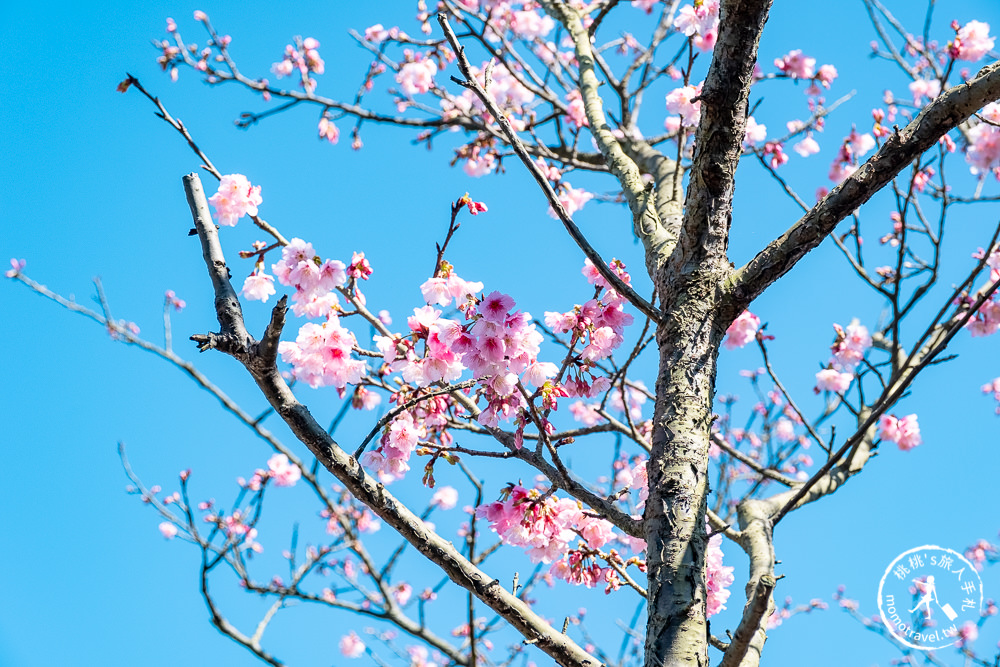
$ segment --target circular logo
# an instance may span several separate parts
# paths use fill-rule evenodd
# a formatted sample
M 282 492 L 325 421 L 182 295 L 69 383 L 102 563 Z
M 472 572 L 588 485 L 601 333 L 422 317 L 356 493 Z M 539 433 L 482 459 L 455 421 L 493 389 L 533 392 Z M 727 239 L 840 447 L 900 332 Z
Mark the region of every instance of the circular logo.
M 926 545 L 903 552 L 888 566 L 880 582 L 878 594 L 878 605 L 882 621 L 894 637 L 906 645 L 919 650 L 933 650 L 953 645 L 959 640 L 962 627 L 969 622 L 975 624 L 979 619 L 983 599 L 982 582 L 974 566 L 960 554 L 953 550 L 931 545 Z

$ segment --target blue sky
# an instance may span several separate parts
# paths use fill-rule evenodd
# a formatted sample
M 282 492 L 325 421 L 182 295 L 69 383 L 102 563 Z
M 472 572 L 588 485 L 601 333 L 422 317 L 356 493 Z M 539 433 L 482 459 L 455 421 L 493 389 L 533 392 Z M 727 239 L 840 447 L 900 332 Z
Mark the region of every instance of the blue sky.
M 567 309 L 587 298 L 580 252 L 546 214 L 542 195 L 513 161 L 504 176 L 473 180 L 447 165 L 451 155 L 447 138 L 429 153 L 405 129 L 366 127 L 364 151 L 351 152 L 346 136 L 338 147 L 315 140 L 315 113 L 298 109 L 242 132 L 231 124 L 241 111 L 262 109 L 261 102 L 235 87 L 210 89 L 185 69 L 176 85 L 160 72 L 149 40 L 162 37 L 167 15 L 176 19 L 188 40 L 204 38 L 190 18 L 194 9 L 206 10 L 219 30 L 234 36 L 233 51 L 246 71 L 264 75 L 294 35 L 317 37 L 328 68 L 318 91 L 339 98 L 353 95 L 369 59 L 346 33 L 379 22 L 412 30 L 416 3 L 297 3 L 279 11 L 266 3 L 105 2 L 99 11 L 79 3 L 6 3 L 0 10 L 7 93 L 0 110 L 2 165 L 0 258 L 25 257 L 29 276 L 90 306 L 94 276 L 101 276 L 114 316 L 138 322 L 144 336 L 160 342 L 163 291 L 173 289 L 189 306 L 173 318 L 175 348 L 254 414 L 264 408 L 251 380 L 232 360 L 217 354 L 198 355 L 186 336 L 216 327 L 205 273 L 179 179 L 199 167 L 197 160 L 140 95 L 115 93 L 115 85 L 131 71 L 184 122 L 223 173 L 241 172 L 263 187 L 262 215 L 286 234 L 311 240 L 322 255 L 349 261 L 352 250 L 364 250 L 376 271 L 366 288 L 369 303 L 390 309 L 399 323 L 414 305 L 447 223 L 448 204 L 466 191 L 490 205 L 489 214 L 465 221 L 449 256 L 461 276 L 509 293 L 531 313 Z M 115 447 L 126 442 L 134 467 L 147 483 L 174 489 L 178 470 L 193 468 L 195 494 L 230 501 L 236 480 L 263 465 L 270 453 L 212 399 L 163 361 L 111 341 L 101 328 L 10 282 L 2 283 L 0 300 L 7 324 L 0 331 L 7 381 L 0 390 L 6 425 L 4 452 L 11 468 L 0 488 L 1 569 L 8 574 L 0 617 L 0 664 L 18 666 L 124 664 L 258 664 L 247 652 L 215 633 L 196 588 L 197 554 L 183 544 L 163 542 L 154 513 L 128 494 Z M 878 578 L 895 555 L 924 543 L 959 549 L 1000 529 L 993 485 L 998 465 L 998 418 L 978 387 L 1000 374 L 996 339 L 972 340 L 964 334 L 955 341 L 959 359 L 928 371 L 895 412 L 919 414 L 925 444 L 910 453 L 885 450 L 839 494 L 784 520 L 775 538 L 783 578 L 777 597 L 826 598 L 841 584 L 873 614 Z M 776 3 L 760 50 L 763 63 L 798 47 L 841 71 L 830 97 L 857 92 L 828 122 L 823 153 L 807 161 L 794 156 L 785 173 L 804 194 L 823 184 L 834 145 L 855 124 L 864 128 L 885 87 L 904 94 L 906 85 L 891 66 L 865 58 L 873 33 L 860 2 L 841 5 L 835 15 L 795 3 Z M 774 336 L 771 361 L 810 414 L 821 407 L 810 391 L 818 364 L 825 361 L 834 322 L 876 324 L 881 306 L 856 284 L 833 246 L 826 243 L 752 306 Z M 835 665 L 886 665 L 896 654 L 888 644 L 835 609 L 790 621 L 767 642 L 767 660 L 779 664 Z M 796 210 L 757 166 L 745 163 L 738 186 L 731 256 L 738 265 L 796 219 Z M 278 653 L 295 664 L 342 664 L 335 642 L 346 629 L 369 624 L 347 616 L 318 617 L 293 608 L 272 629 Z M 605 257 L 623 257 L 637 275 L 642 263 L 622 208 L 591 203 L 577 219 Z M 969 253 L 984 243 L 998 216 L 996 205 L 956 209 L 951 221 L 945 287 L 970 264 Z M 293 519 L 309 520 L 315 513 L 303 492 L 271 497 L 262 567 L 278 570 Z M 806 110 L 802 90 L 774 82 L 763 88 L 759 119 L 775 127 Z M 1000 7 L 988 0 L 939 3 L 934 34 L 946 41 L 950 20 L 981 19 L 1000 29 Z M 750 348 L 720 357 L 719 391 L 743 395 L 745 412 L 751 392 L 737 371 L 761 365 Z M 234 619 L 250 623 L 259 606 L 222 578 L 216 585 Z M 550 606 L 609 608 L 602 593 L 586 595 L 560 588 Z M 257 237 L 245 223 L 222 236 L 231 261 Z M 337 397 L 330 391 L 303 394 L 324 419 L 337 411 Z M 370 415 L 350 415 L 340 438 L 353 443 L 371 427 Z M 877 199 L 862 211 L 873 228 L 887 217 L 887 202 Z M 897 3 L 889 7 L 911 26 L 918 26 L 923 12 Z M 256 303 L 246 308 L 251 330 L 261 330 L 268 310 Z M 960 159 L 951 163 L 955 188 L 971 188 Z M 1000 597 L 1000 576 L 984 572 L 986 597 Z M 737 567 L 733 606 L 746 575 L 734 547 L 727 549 Z M 977 645 L 995 648 L 1000 631 L 988 625 Z M 644 120 L 655 130 L 661 108 L 649 100 Z M 617 601 L 613 618 L 628 618 L 634 601 Z M 422 503 L 430 494 L 412 480 L 408 494 Z M 492 477 L 497 488 L 526 469 Z M 412 576 L 433 578 L 415 558 Z M 717 619 L 733 624 L 738 608 Z M 580 178 L 602 192 L 612 186 Z M 652 387 L 651 361 L 643 378 Z M 442 516 L 442 528 L 459 520 Z

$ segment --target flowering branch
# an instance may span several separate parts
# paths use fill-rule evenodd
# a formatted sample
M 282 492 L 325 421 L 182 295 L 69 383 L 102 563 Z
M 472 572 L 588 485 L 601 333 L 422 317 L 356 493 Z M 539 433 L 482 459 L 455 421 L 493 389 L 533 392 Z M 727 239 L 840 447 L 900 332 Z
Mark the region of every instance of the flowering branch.
M 390 494 L 384 485 L 371 478 L 353 457 L 346 453 L 314 419 L 308 409 L 297 400 L 274 365 L 265 366 L 256 352 L 256 345 L 245 329 L 239 304 L 232 287 L 214 223 L 202 212 L 207 212 L 207 201 L 196 173 L 184 177 L 185 189 L 203 248 L 203 253 L 216 293 L 216 308 L 223 332 L 192 337 L 204 349 L 215 348 L 230 354 L 246 367 L 273 408 L 317 458 L 350 492 L 447 574 L 452 580 L 467 589 L 550 656 L 565 665 L 596 665 L 597 661 L 570 639 L 557 631 L 496 581 L 491 579 Z M 284 310 L 283 303 L 274 308 Z

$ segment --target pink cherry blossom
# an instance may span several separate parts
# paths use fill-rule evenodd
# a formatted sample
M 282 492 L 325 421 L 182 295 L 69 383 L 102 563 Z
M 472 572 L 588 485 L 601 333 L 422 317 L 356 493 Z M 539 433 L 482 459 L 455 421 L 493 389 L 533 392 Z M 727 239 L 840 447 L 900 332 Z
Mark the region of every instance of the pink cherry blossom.
M 666 95 L 666 107 L 669 112 L 678 114 L 681 118 L 682 125 L 686 127 L 696 127 L 700 119 L 700 100 L 693 101 L 695 97 L 701 94 L 701 83 L 697 87 L 688 85 L 675 89 Z
M 837 77 L 838 73 L 835 67 L 830 64 L 824 64 L 819 69 L 817 73 L 816 78 L 824 88 L 829 89 L 832 83 Z
M 386 30 L 383 25 L 379 23 L 366 28 L 364 32 L 364 39 L 369 42 L 376 43 L 380 43 L 389 37 L 393 31 L 398 31 L 398 29 Z
M 1000 122 L 1000 104 L 994 103 L 985 105 L 979 115 L 990 122 L 978 122 L 968 130 L 969 146 L 965 156 L 973 174 L 984 174 L 989 172 L 1000 173 L 1000 128 L 993 124 Z
M 567 117 L 571 126 L 576 129 L 589 126 L 589 122 L 587 118 L 580 90 L 574 89 L 569 92 L 567 96 Z
M 957 59 L 973 62 L 980 60 L 994 47 L 994 38 L 989 36 L 989 24 L 973 20 L 957 30 L 955 40 L 949 45 L 951 54 Z
M 457 505 L 458 497 L 458 491 L 454 488 L 450 486 L 445 486 L 436 490 L 431 499 L 430 505 L 435 506 L 443 510 L 448 510 L 452 509 Z
M 351 262 L 346 271 L 346 275 L 353 279 L 359 279 L 368 280 L 372 274 L 373 270 L 364 252 L 353 252 Z
M 284 454 L 275 454 L 267 461 L 270 476 L 275 486 L 282 487 L 291 487 L 301 478 L 301 471 L 297 465 L 289 462 L 288 457 Z
M 840 370 L 853 372 L 864 358 L 867 351 L 872 346 L 872 339 L 866 327 L 860 325 L 859 320 L 855 318 L 846 328 L 841 328 L 839 324 L 834 324 L 834 328 L 837 333 L 837 338 L 831 349 L 833 354 L 835 364 Z
M 339 642 L 339 648 L 342 655 L 349 658 L 357 658 L 364 654 L 366 646 L 357 634 L 353 630 L 348 634 L 343 636 Z
M 5 276 L 9 278 L 13 278 L 20 274 L 26 265 L 26 260 L 21 259 L 11 258 L 10 263 L 12 268 L 5 272 Z
M 940 81 L 936 79 L 917 79 L 910 83 L 908 87 L 913 96 L 914 105 L 921 106 L 924 99 L 932 100 L 938 96 L 941 90 Z
M 541 38 L 551 32 L 555 25 L 553 19 L 547 15 L 540 15 L 538 10 L 531 10 L 513 11 L 510 26 L 514 33 L 521 39 L 530 40 Z
M 592 426 L 601 422 L 604 418 L 598 413 L 596 405 L 587 404 L 582 401 L 577 401 L 569 406 L 570 413 L 575 420 L 586 426 Z
M 255 270 L 251 275 L 246 278 L 241 293 L 247 298 L 251 300 L 258 300 L 266 303 L 269 297 L 276 293 L 273 284 L 274 280 L 273 276 L 267 274 L 262 270 Z
M 559 194 L 559 200 L 568 215 L 572 217 L 578 210 L 582 209 L 584 205 L 594 197 L 593 194 L 581 188 L 571 188 L 568 183 L 564 182 L 565 187 Z M 558 217 L 553 209 L 549 207 L 548 212 L 551 217 L 556 218 Z
M 922 443 L 916 414 L 912 414 L 898 419 L 893 415 L 881 415 L 879 422 L 879 438 L 885 441 L 896 443 L 901 450 L 908 451 L 916 447 Z
M 722 344 L 728 349 L 734 349 L 743 347 L 755 339 L 760 325 L 760 319 L 749 311 L 744 311 L 727 329 L 725 338 Z
M 318 127 L 318 133 L 320 138 L 327 139 L 330 143 L 334 144 L 338 143 L 340 131 L 331 119 L 324 115 L 320 120 Z
M 165 539 L 173 539 L 178 533 L 178 528 L 173 522 L 165 521 L 159 524 L 158 529 Z
M 771 167 L 775 169 L 782 165 L 787 163 L 789 159 L 786 153 L 784 152 L 782 144 L 777 142 L 766 142 L 764 149 L 764 156 L 771 156 L 768 161 Z
M 692 38 L 693 45 L 701 51 L 709 51 L 713 49 L 717 38 L 719 19 L 719 10 L 720 4 L 718 0 L 703 0 L 692 5 L 685 5 L 679 9 L 673 24 L 682 34 Z
M 726 605 L 731 593 L 729 589 L 735 578 L 733 574 L 734 566 L 723 566 L 723 553 L 721 547 L 722 535 L 718 534 L 710 538 L 706 554 L 706 565 L 707 617 L 710 617 L 726 609 Z
M 796 153 L 803 157 L 807 157 L 820 151 L 820 146 L 812 136 L 813 135 L 809 134 L 791 147 Z
M 345 387 L 348 383 L 355 384 L 359 382 L 366 365 L 364 361 L 351 359 L 351 355 L 356 342 L 354 334 L 341 326 L 336 316 L 332 314 L 324 324 L 307 323 L 301 327 L 295 342 L 283 341 L 279 344 L 279 352 L 286 363 L 291 363 L 293 376 L 315 388 L 330 385 L 340 388 Z
M 775 424 L 774 431 L 775 436 L 782 442 L 790 442 L 795 440 L 794 427 L 794 423 L 788 419 L 783 417 L 778 419 Z
M 403 64 L 397 74 L 396 79 L 402 93 L 411 97 L 416 94 L 427 93 L 434 85 L 434 77 L 438 70 L 435 60 L 428 58 L 419 58 L 419 59 Z
M 774 60 L 774 65 L 783 73 L 793 78 L 804 79 L 811 79 L 815 74 L 815 69 L 816 59 L 809 57 L 803 55 L 801 50 L 793 50 L 781 58 Z
M 545 498 L 536 490 L 529 490 L 519 485 L 511 485 L 503 492 L 504 499 L 477 507 L 475 511 L 477 517 L 487 519 L 490 523 L 490 528 L 496 532 L 504 543 L 525 548 L 526 554 L 535 563 L 551 563 L 563 557 L 569 548 L 569 543 L 577 538 L 574 527 L 587 525 L 589 518 L 584 515 L 576 501 L 549 496 Z M 606 536 L 603 528 L 596 528 L 591 534 L 598 542 Z
M 463 170 L 468 176 L 477 178 L 493 172 L 496 168 L 497 164 L 495 155 L 490 152 L 476 152 L 469 157 L 463 166 Z
M 640 9 L 647 14 L 651 14 L 655 6 L 660 0 L 632 0 L 631 5 L 635 8 Z
M 376 451 L 367 453 L 361 462 L 372 470 L 389 474 L 395 478 L 402 477 L 409 469 L 408 461 L 419 440 L 426 437 L 426 429 L 421 425 L 414 422 L 413 413 L 404 410 L 392 421 L 380 440 L 380 445 Z
M 744 143 L 751 146 L 764 141 L 767 136 L 767 130 L 766 125 L 758 124 L 753 117 L 749 117 L 746 123 Z
M 997 403 L 996 414 L 1000 416 L 1000 376 L 991 382 L 982 386 L 981 389 L 984 394 L 991 394 Z
M 822 391 L 830 391 L 842 394 L 849 388 L 854 377 L 853 373 L 847 373 L 838 371 L 832 368 L 826 368 L 816 373 L 816 385 L 814 390 L 818 393 Z
M 253 187 L 243 174 L 231 174 L 222 176 L 218 190 L 208 201 L 215 209 L 218 224 L 225 226 L 235 226 L 238 220 L 245 215 L 255 216 L 258 212 L 258 207 L 262 202 L 260 186 Z

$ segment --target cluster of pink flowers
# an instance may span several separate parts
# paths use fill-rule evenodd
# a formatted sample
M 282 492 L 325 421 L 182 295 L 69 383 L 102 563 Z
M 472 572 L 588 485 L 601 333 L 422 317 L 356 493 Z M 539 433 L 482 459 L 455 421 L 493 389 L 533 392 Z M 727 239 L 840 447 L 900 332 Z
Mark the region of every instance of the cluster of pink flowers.
M 988 122 L 978 122 L 969 129 L 967 133 L 969 144 L 966 154 L 966 159 L 973 174 L 985 174 L 991 172 L 1000 180 L 1000 125 L 1000 104 L 992 102 L 984 106 L 979 115 Z
M 431 499 L 430 505 L 445 510 L 453 509 L 457 505 L 458 499 L 458 491 L 454 488 L 450 486 L 445 486 L 436 490 Z
M 321 139 L 325 139 L 332 144 L 338 144 L 340 132 L 332 119 L 328 115 L 324 114 L 321 118 L 318 125 L 318 134 Z
M 695 47 L 704 52 L 711 51 L 717 41 L 719 20 L 719 0 L 700 0 L 691 5 L 685 5 L 679 9 L 673 24 L 675 28 L 683 34 L 691 38 Z
M 1000 555 L 1000 551 L 997 547 L 986 540 L 981 539 L 965 550 L 964 554 L 967 559 L 972 563 L 976 570 L 981 571 L 986 563 L 997 559 Z
M 559 195 L 559 200 L 568 215 L 571 217 L 595 196 L 591 193 L 581 188 L 572 188 L 568 182 L 563 181 L 558 191 Z M 553 218 L 559 218 L 553 208 L 550 206 L 547 213 Z
M 265 304 L 269 297 L 276 293 L 274 286 L 274 277 L 264 272 L 262 263 L 257 263 L 254 270 L 245 280 L 241 292 L 247 299 L 260 301 Z
M 479 282 L 466 281 L 458 276 L 451 265 L 446 262 L 442 262 L 441 270 L 439 276 L 430 278 L 421 285 L 420 289 L 426 304 L 431 305 L 447 306 L 454 298 L 455 306 L 461 309 L 471 300 L 475 301 L 475 296 L 483 290 L 483 284 Z
M 591 516 L 582 510 L 576 500 L 556 497 L 516 485 L 510 485 L 503 491 L 501 500 L 479 506 L 475 511 L 476 516 L 488 520 L 491 528 L 499 535 L 502 542 L 509 545 L 523 547 L 533 563 L 551 563 L 561 560 L 568 552 L 570 543 L 579 536 L 588 547 L 597 550 L 614 539 L 612 525 L 605 520 Z
M 648 497 L 648 484 L 647 459 L 642 459 L 630 466 L 625 460 L 620 467 L 616 466 L 615 485 L 619 488 L 628 488 L 635 501 L 637 509 L 642 510 Z M 641 549 L 633 549 L 638 552 L 645 548 L 644 544 Z
M 405 38 L 407 36 L 400 31 L 398 27 L 394 27 L 387 29 L 380 23 L 368 27 L 364 32 L 364 40 L 374 43 L 379 43 L 389 39 Z
M 908 88 L 913 96 L 913 102 L 915 106 L 922 106 L 925 100 L 930 101 L 936 98 L 941 93 L 941 85 L 939 80 L 934 78 L 927 79 L 919 78 L 909 84 Z
M 311 387 L 332 386 L 343 389 L 348 383 L 357 385 L 366 367 L 365 361 L 350 358 L 357 343 L 353 333 L 340 325 L 336 315 L 332 315 L 324 324 L 307 323 L 302 326 L 294 342 L 283 341 L 278 344 L 282 360 L 293 365 L 292 375 L 297 379 L 308 383 Z
M 272 65 L 271 71 L 279 78 L 290 76 L 297 71 L 301 78 L 301 84 L 309 94 L 315 90 L 316 82 L 311 75 L 324 73 L 325 65 L 318 52 L 320 44 L 316 39 L 310 37 L 301 41 L 300 46 L 286 45 L 285 52 L 282 60 Z
M 400 68 L 396 76 L 396 81 L 400 86 L 400 90 L 404 95 L 411 97 L 417 94 L 427 93 L 435 86 L 434 77 L 438 71 L 437 63 L 432 58 L 406 50 L 405 55 L 407 61 Z
M 700 121 L 701 101 L 694 99 L 701 94 L 702 84 L 697 86 L 685 86 L 672 90 L 666 97 L 666 107 L 669 112 L 680 115 L 680 124 L 685 127 L 696 127 Z
M 747 118 L 744 140 L 744 144 L 751 146 L 765 141 L 767 134 L 767 129 L 765 124 L 759 124 L 752 116 Z
M 625 298 L 609 286 L 605 279 L 589 259 L 586 259 L 582 272 L 589 282 L 602 290 L 598 297 L 590 300 L 582 306 L 576 305 L 573 310 L 565 313 L 545 312 L 545 324 L 558 333 L 573 333 L 574 340 L 589 338 L 589 342 L 581 352 L 581 358 L 587 361 L 595 361 L 605 358 L 624 341 L 624 328 L 633 323 L 633 317 L 624 312 Z M 631 278 L 624 263 L 614 258 L 609 264 L 613 272 L 627 285 L 631 285 Z
M 257 469 L 250 480 L 238 479 L 239 485 L 252 491 L 259 491 L 269 479 L 277 487 L 292 487 L 301 477 L 301 469 L 295 464 L 291 463 L 285 454 L 274 454 L 267 462 L 268 470 Z
M 573 368 L 563 383 L 566 395 L 592 398 L 611 387 L 608 377 L 592 375 L 592 364 L 610 355 L 624 340 L 624 328 L 633 322 L 633 317 L 624 311 L 625 299 L 616 291 L 612 289 L 590 261 L 586 260 L 583 272 L 589 282 L 602 290 L 598 297 L 590 300 L 583 305 L 576 305 L 573 310 L 563 313 L 546 311 L 544 322 L 554 333 L 568 333 L 572 335 L 571 344 L 586 342 L 579 356 L 580 364 Z M 571 411 L 576 419 L 590 425 L 596 423 L 599 418 L 593 407 L 578 403 L 571 406 Z M 630 284 L 631 280 L 624 264 L 615 258 L 609 265 L 625 284 Z M 587 380 L 584 374 L 590 374 L 591 380 Z
M 848 389 L 855 376 L 855 371 L 872 344 L 872 340 L 867 328 L 860 324 L 857 319 L 853 319 L 846 329 L 835 323 L 834 328 L 837 334 L 835 341 L 831 348 L 833 356 L 827 366 L 816 374 L 816 385 L 814 390 L 818 393 L 822 391 L 831 391 L 842 394 Z
M 954 59 L 974 62 L 980 60 L 994 47 L 994 39 L 989 34 L 990 26 L 986 23 L 974 20 L 961 27 L 955 21 L 951 24 L 956 33 L 955 39 L 948 44 L 949 53 Z
M 816 73 L 815 67 L 816 63 L 816 59 L 808 56 L 804 56 L 801 50 L 793 50 L 780 58 L 774 59 L 774 65 L 783 73 L 791 78 L 800 79 L 812 79 Z
M 481 177 L 493 172 L 498 165 L 495 153 L 491 151 L 484 151 L 478 147 L 474 147 L 466 151 L 465 157 L 467 158 L 463 165 L 463 171 L 469 176 L 475 178 Z
M 828 89 L 839 74 L 833 65 L 826 64 L 816 69 L 816 59 L 803 55 L 802 50 L 794 50 L 779 58 L 774 60 L 775 67 L 786 76 L 795 79 L 812 81 L 811 85 L 805 91 L 807 95 L 818 96 L 821 92 L 820 87 Z
M 974 337 L 991 335 L 1000 330 L 1000 290 L 998 290 L 978 308 L 973 318 L 969 319 L 965 326 Z M 980 289 L 976 295 L 963 297 L 964 302 L 969 305 L 978 300 L 978 295 L 1000 281 L 1000 247 L 993 249 L 987 257 L 986 251 L 981 248 L 972 257 L 980 260 L 986 257 L 986 265 L 990 268 L 989 279 Z
M 372 470 L 386 474 L 396 478 L 402 477 L 409 469 L 408 461 L 413 451 L 420 439 L 426 437 L 426 432 L 423 426 L 414 422 L 412 414 L 407 411 L 403 411 L 392 421 L 381 438 L 379 447 L 375 450 L 366 452 L 362 457 L 361 463 Z
M 539 14 L 538 9 L 530 8 L 519 10 L 512 10 L 509 23 L 510 28 L 520 39 L 531 40 L 543 38 L 551 32 L 555 26 L 554 20 L 546 14 Z
M 342 636 L 339 642 L 339 649 L 342 655 L 348 658 L 357 658 L 365 653 L 366 646 L 353 629 L 346 635 Z
M 838 184 L 856 171 L 860 165 L 860 158 L 872 150 L 876 145 L 874 138 L 869 134 L 860 134 L 853 128 L 851 132 L 843 141 L 837 155 L 830 168 L 829 179 Z
M 7 278 L 14 278 L 22 272 L 26 265 L 26 260 L 22 259 L 12 258 L 10 261 L 11 268 L 4 273 Z
M 909 451 L 922 443 L 916 414 L 912 414 L 899 419 L 892 415 L 884 415 L 879 418 L 879 436 L 881 440 L 895 443 L 902 451 Z
M 735 579 L 733 573 L 735 567 L 723 565 L 723 553 L 721 547 L 722 536 L 718 534 L 710 538 L 706 554 L 706 573 L 707 607 L 706 616 L 710 617 L 725 609 L 731 593 L 729 589 Z
M 347 267 L 339 260 L 321 260 L 311 244 L 295 237 L 282 250 L 282 258 L 271 267 L 280 284 L 294 288 L 293 299 L 293 309 L 296 315 L 314 318 L 331 316 L 340 305 L 333 290 L 344 285 L 348 278 Z
M 220 518 L 213 514 L 209 514 L 204 517 L 205 523 L 215 523 L 219 525 L 225 535 L 237 545 L 239 549 L 259 553 L 263 552 L 263 548 L 256 540 L 258 533 L 257 529 L 246 524 L 241 510 L 236 510 L 230 515 L 225 515 Z
M 734 349 L 743 347 L 755 339 L 760 325 L 760 319 L 748 310 L 745 310 L 727 329 L 726 334 L 723 344 L 727 349 Z
M 589 122 L 586 116 L 585 109 L 581 93 L 577 88 L 569 92 L 567 96 L 567 118 L 571 126 L 576 129 L 589 126 Z
M 245 176 L 241 174 L 222 175 L 218 191 L 207 200 L 215 208 L 218 225 L 235 226 L 240 218 L 246 215 L 256 216 L 258 212 L 258 207 L 262 202 L 260 186 L 252 186 Z
M 993 398 L 997 401 L 996 415 L 1000 415 L 1000 376 L 991 382 L 983 385 L 981 389 L 984 394 L 992 394 Z

